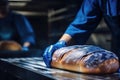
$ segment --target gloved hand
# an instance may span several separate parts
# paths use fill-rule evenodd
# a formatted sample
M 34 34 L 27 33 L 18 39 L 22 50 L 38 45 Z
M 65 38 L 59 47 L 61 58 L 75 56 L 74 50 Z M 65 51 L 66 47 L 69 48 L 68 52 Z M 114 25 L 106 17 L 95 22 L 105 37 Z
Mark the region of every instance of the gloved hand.
M 30 49 L 28 47 L 24 46 L 22 48 L 23 51 L 28 51 Z
M 66 42 L 64 41 L 60 41 L 56 43 L 56 44 L 48 46 L 45 50 L 44 54 L 43 55 L 43 59 L 47 67 L 51 67 L 52 53 L 53 55 L 54 51 L 62 47 L 65 47 L 66 46 Z

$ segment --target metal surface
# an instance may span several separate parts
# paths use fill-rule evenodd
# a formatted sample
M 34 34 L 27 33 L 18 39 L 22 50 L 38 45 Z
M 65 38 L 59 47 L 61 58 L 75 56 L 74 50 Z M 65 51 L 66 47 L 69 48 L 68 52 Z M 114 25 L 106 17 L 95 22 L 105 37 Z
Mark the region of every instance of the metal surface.
M 0 66 L 0 69 L 2 69 L 10 73 L 16 75 L 14 76 L 18 76 L 22 78 L 20 79 L 27 80 L 51 80 L 49 79 L 56 80 L 119 80 L 120 78 L 120 73 L 109 74 L 103 75 L 92 75 L 79 73 L 67 71 L 58 69 L 50 68 L 46 68 L 46 67 L 43 61 L 42 57 L 35 57 L 29 58 L 29 57 L 27 58 L 6 58 L 8 59 L 1 58 L 0 61 L 0 65 L 4 65 L 4 67 Z
M 0 58 L 13 58 L 17 57 L 17 58 L 21 57 L 25 57 L 23 58 L 28 57 L 38 57 L 42 56 L 43 50 L 37 49 L 32 49 L 28 51 L 10 51 L 4 50 L 0 50 Z

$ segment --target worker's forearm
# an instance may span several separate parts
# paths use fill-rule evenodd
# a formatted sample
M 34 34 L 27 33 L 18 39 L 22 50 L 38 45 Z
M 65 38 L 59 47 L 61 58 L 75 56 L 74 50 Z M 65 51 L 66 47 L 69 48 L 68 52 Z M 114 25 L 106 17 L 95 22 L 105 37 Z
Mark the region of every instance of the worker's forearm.
M 28 42 L 24 42 L 23 46 L 25 47 L 29 47 L 30 45 L 30 43 Z
M 69 34 L 65 34 L 60 38 L 59 42 L 60 41 L 64 40 L 66 43 L 69 43 L 72 38 Z

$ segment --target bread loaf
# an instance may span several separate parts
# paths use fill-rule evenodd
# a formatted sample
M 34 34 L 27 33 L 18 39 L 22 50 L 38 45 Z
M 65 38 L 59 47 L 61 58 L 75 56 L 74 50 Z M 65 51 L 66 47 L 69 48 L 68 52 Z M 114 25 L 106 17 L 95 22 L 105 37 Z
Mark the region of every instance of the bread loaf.
M 0 50 L 6 50 L 13 51 L 17 51 L 22 50 L 22 48 L 20 44 L 14 41 L 0 41 Z
M 92 74 L 100 74 L 113 73 L 117 71 L 119 67 L 119 61 L 117 56 L 113 53 L 107 50 L 103 49 L 102 48 L 90 45 L 73 45 L 75 46 L 64 47 L 57 50 L 53 53 L 51 64 L 52 67 L 63 69 L 77 72 Z

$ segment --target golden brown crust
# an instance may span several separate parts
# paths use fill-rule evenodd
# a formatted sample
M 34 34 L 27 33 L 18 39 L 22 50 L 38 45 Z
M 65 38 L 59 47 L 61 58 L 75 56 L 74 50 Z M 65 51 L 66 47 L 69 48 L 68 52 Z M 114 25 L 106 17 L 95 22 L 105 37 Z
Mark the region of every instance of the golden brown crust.
M 99 60 L 99 62 L 97 65 L 96 63 L 94 64 L 93 63 L 95 62 L 95 61 L 92 63 L 93 62 L 89 60 L 95 53 L 92 53 L 84 55 L 83 55 L 81 50 L 80 52 L 80 47 L 68 48 L 64 47 L 66 48 L 62 48 L 55 51 L 52 58 L 51 66 L 57 68 L 68 70 L 73 71 L 84 73 L 93 74 L 102 74 L 109 73 L 113 73 L 117 71 L 119 67 L 119 63 L 117 58 L 113 56 L 111 59 L 111 57 L 102 61 L 103 60 Z M 87 64 L 89 63 L 91 62 L 91 64 L 93 64 L 93 65 L 89 65 Z M 85 61 L 88 61 L 88 63 L 87 62 Z M 103 62 L 100 62 L 101 61 Z
M 0 50 L 6 50 L 15 51 L 22 50 L 22 48 L 20 44 L 14 41 L 0 41 Z
M 80 64 L 80 71 L 84 73 L 90 73 L 95 74 L 99 74 L 112 73 L 116 72 L 118 70 L 119 66 L 118 64 L 119 64 L 118 60 L 114 59 L 111 59 L 107 60 L 103 62 L 96 67 L 94 68 L 95 67 L 91 68 L 87 68 L 85 64 L 84 65 L 84 61 L 81 61 Z

